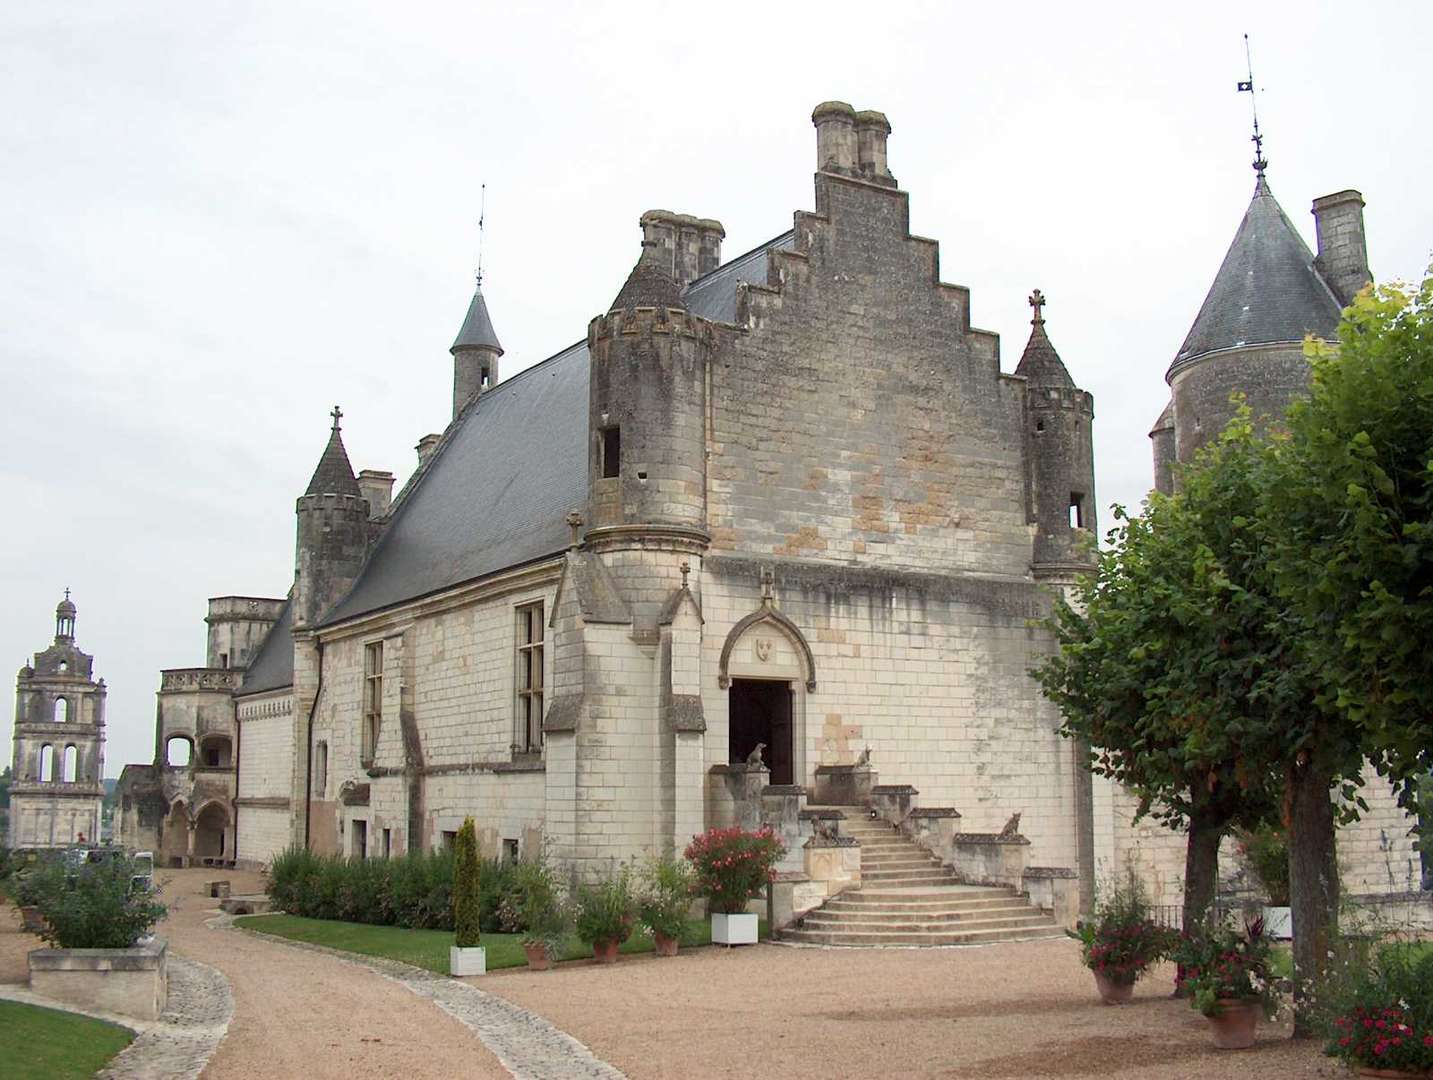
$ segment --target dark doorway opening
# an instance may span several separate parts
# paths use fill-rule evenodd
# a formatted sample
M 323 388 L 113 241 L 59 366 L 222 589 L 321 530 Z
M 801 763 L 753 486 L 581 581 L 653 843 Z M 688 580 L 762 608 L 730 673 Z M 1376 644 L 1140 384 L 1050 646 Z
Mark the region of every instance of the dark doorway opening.
M 764 743 L 763 760 L 770 771 L 770 783 L 775 784 L 794 784 L 793 723 L 793 694 L 790 683 L 784 681 L 745 679 L 732 679 L 729 693 L 729 762 L 744 762 L 759 743 Z

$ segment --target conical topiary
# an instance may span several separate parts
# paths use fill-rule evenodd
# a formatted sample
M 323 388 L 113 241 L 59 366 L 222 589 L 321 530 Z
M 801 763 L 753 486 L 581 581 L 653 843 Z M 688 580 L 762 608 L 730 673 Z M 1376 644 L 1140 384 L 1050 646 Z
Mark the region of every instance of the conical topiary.
M 474 819 L 469 815 L 458 832 L 454 844 L 454 857 L 453 909 L 456 946 L 460 948 L 478 947 L 480 940 L 480 873 L 476 833 Z

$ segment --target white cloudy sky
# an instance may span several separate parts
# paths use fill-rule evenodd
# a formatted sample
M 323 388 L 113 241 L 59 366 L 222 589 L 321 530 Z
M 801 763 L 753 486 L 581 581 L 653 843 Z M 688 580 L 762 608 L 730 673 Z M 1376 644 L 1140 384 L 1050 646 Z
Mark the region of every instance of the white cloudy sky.
M 450 344 L 470 295 L 479 182 L 489 185 L 486 291 L 511 374 L 576 340 L 620 286 L 638 251 L 637 215 L 654 206 L 721 219 L 733 255 L 780 233 L 812 200 L 813 104 L 833 97 L 889 114 L 891 169 L 911 195 L 912 230 L 940 240 L 943 278 L 972 287 L 973 322 L 1003 334 L 1003 368 L 1012 370 L 1028 332 L 1028 291 L 1045 290 L 1050 333 L 1077 381 L 1095 394 L 1099 502 L 1138 503 L 1150 480 L 1147 431 L 1167 397 L 1162 375 L 1197 310 L 1252 191 L 1242 32 L 1252 35 L 1273 190 L 1311 240 L 1311 198 L 1351 186 L 1365 193 L 1371 262 L 1379 279 L 1419 277 L 1433 250 L 1432 157 L 1426 124 L 1433 5 L 1263 4 L 620 4 L 90 2 L 0 7 L 0 470 L 9 509 L 0 538 L 0 657 L 15 669 L 52 638 L 54 606 L 68 584 L 79 606 L 79 640 L 110 684 L 108 774 L 151 757 L 157 669 L 203 663 L 205 597 L 229 593 L 282 596 L 292 580 L 293 509 L 326 438 L 329 408 L 341 402 L 353 464 L 409 473 L 416 440 L 450 415 Z M 0 745 L 9 748 L 12 701 L 4 695 Z

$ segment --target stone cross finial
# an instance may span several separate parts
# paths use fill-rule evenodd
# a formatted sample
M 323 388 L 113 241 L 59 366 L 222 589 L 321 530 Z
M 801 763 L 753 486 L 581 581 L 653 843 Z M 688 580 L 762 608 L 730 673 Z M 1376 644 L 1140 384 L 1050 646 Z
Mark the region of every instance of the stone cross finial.
M 1033 307 L 1034 315 L 1032 321 L 1032 325 L 1043 325 L 1044 321 L 1042 309 L 1046 302 L 1045 298 L 1042 292 L 1037 288 L 1032 293 L 1028 299 L 1028 303 Z
M 336 431 L 340 430 L 340 422 L 342 414 L 340 407 L 336 404 L 330 414 L 333 420 L 332 430 Z
M 67 602 L 70 598 L 71 592 L 70 588 L 66 587 L 64 591 L 64 598 Z
M 774 571 L 769 567 L 763 567 L 761 571 L 761 575 L 760 579 L 761 583 L 762 601 L 764 605 L 770 605 L 774 600 Z
M 691 569 L 690 563 L 684 559 L 679 568 L 682 578 L 682 588 L 685 589 L 688 587 L 688 579 Z
M 583 519 L 581 514 L 576 510 L 571 510 L 566 518 L 566 523 L 571 531 L 570 544 L 570 548 L 576 548 L 580 546 L 581 541 L 580 534 L 580 530 L 583 524 Z

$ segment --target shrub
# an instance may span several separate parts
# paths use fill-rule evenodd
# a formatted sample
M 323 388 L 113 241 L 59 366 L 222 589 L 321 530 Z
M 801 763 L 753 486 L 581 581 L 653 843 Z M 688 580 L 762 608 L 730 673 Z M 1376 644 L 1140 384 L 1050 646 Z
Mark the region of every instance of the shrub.
M 1433 1069 L 1433 949 L 1421 944 L 1399 943 L 1383 945 L 1369 964 L 1357 967 L 1344 981 L 1326 985 L 1320 995 L 1326 1018 L 1322 1026 L 1327 1039 L 1324 1052 L 1350 1066 L 1404 1071 L 1422 1075 Z
M 693 875 L 690 866 L 685 860 L 671 857 L 653 857 L 644 864 L 638 892 L 638 911 L 641 921 L 654 935 L 659 934 L 667 938 L 678 938 L 685 926 L 692 898 Z
M 1139 879 L 1131 872 L 1127 878 L 1097 902 L 1091 919 L 1079 925 L 1083 962 L 1094 972 L 1118 985 L 1131 985 L 1146 973 L 1147 969 L 1166 955 L 1172 943 L 1170 932 L 1151 921 L 1148 898 Z
M 166 914 L 165 906 L 157 902 L 149 891 L 133 889 L 134 862 L 127 858 L 119 857 L 70 867 L 58 861 L 42 866 L 26 876 L 26 891 L 48 925 L 42 937 L 58 948 L 129 948 L 144 935 Z
M 1278 1000 L 1270 970 L 1271 944 L 1263 932 L 1264 925 L 1261 917 L 1246 923 L 1241 932 L 1224 925 L 1182 934 L 1171 955 L 1181 966 L 1176 981 L 1177 987 L 1189 993 L 1191 1006 L 1207 1016 L 1215 1014 L 1220 1000 L 1260 1001 L 1267 1015 L 1273 1015 Z
M 684 854 L 693 866 L 696 880 L 695 887 L 697 894 L 706 898 L 711 910 L 723 913 L 739 913 L 744 911 L 749 900 L 756 898 L 773 878 L 775 865 L 786 851 L 770 827 L 765 826 L 753 833 L 737 827 L 711 830 L 692 838 Z
M 1271 906 L 1288 906 L 1290 901 L 1289 853 L 1286 834 L 1283 829 L 1273 825 L 1266 824 L 1255 830 L 1242 831 L 1238 836 L 1240 854 L 1245 857 L 1252 873 L 1264 890 Z
M 479 862 L 474 820 L 468 816 L 458 832 L 454 845 L 453 917 L 456 946 L 461 948 L 476 947 L 480 940 L 480 889 Z
M 636 907 L 629 868 L 623 865 L 606 880 L 594 885 L 581 885 L 576 891 L 574 898 L 574 927 L 578 938 L 589 945 L 612 941 L 623 942 L 631 935 L 635 921 Z
M 523 945 L 543 945 L 551 955 L 561 944 L 569 923 L 568 912 L 556 877 L 545 860 L 538 858 L 513 864 L 516 894 L 520 899 L 520 917 L 525 926 Z
M 452 895 L 454 856 L 449 852 L 412 852 L 402 857 L 387 859 L 355 859 L 320 855 L 298 848 L 292 848 L 274 857 L 268 871 L 268 894 L 278 908 L 298 916 L 425 929 L 453 930 Z

